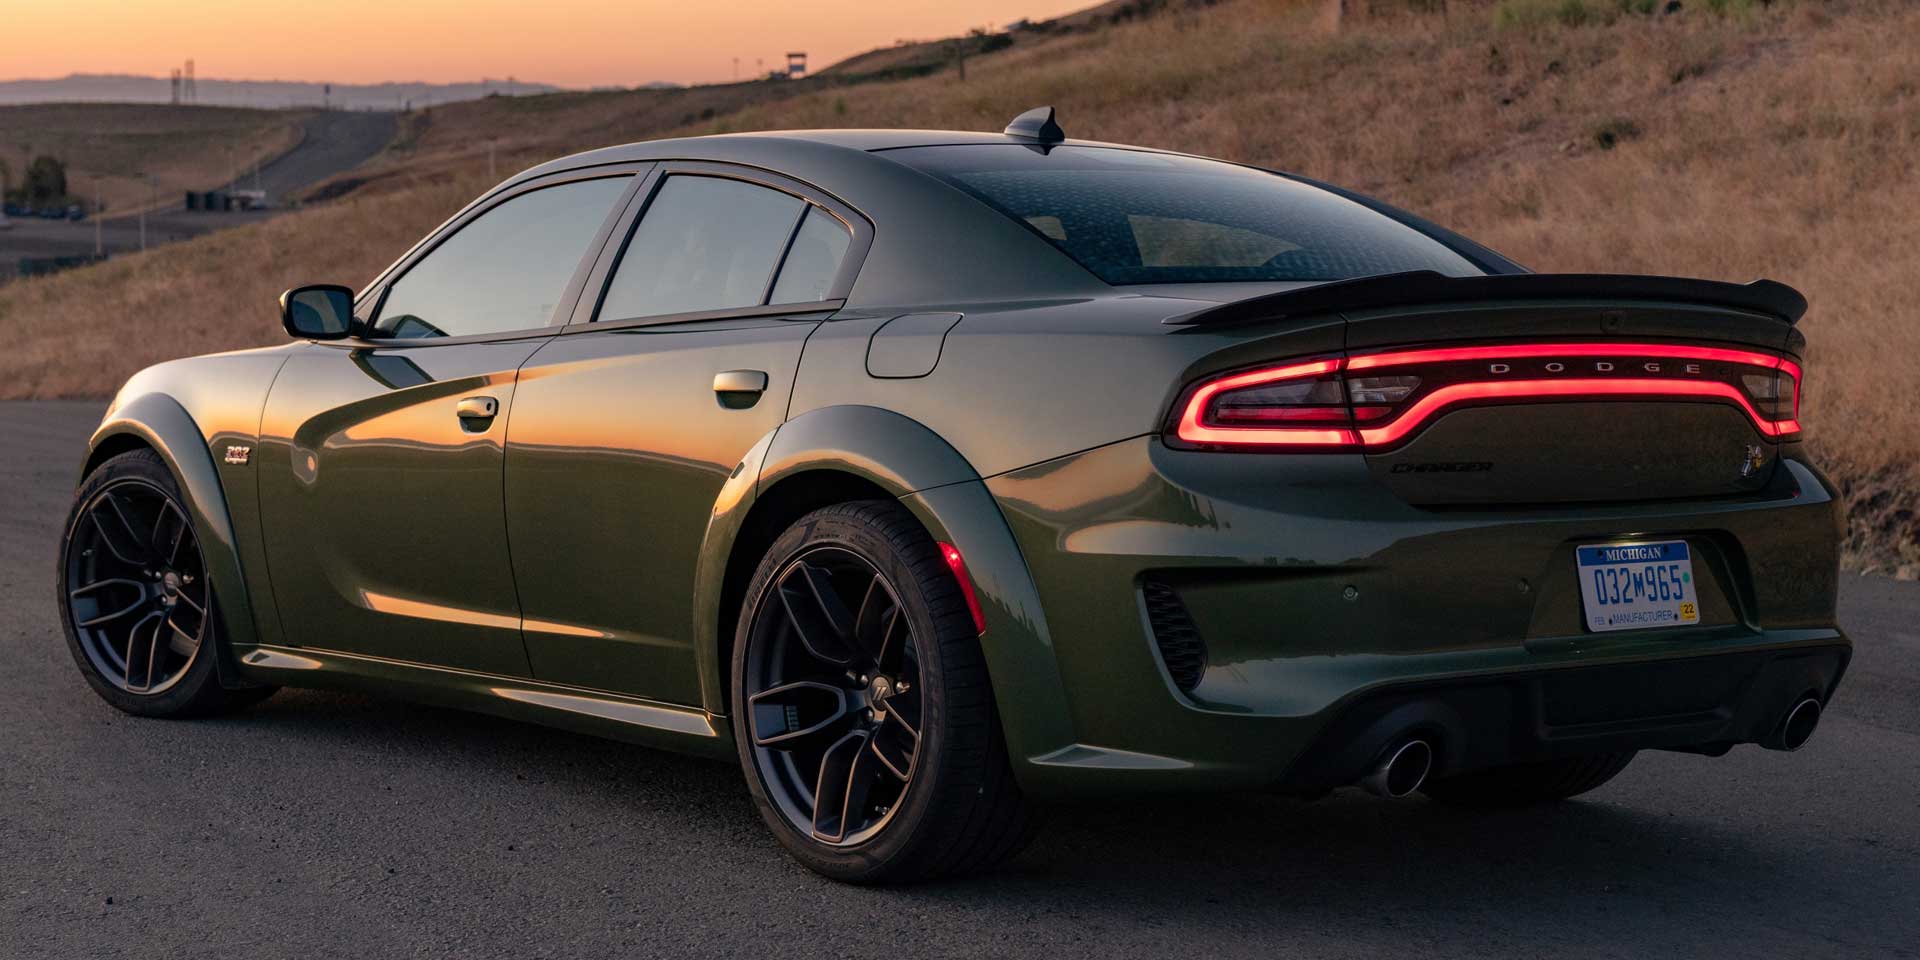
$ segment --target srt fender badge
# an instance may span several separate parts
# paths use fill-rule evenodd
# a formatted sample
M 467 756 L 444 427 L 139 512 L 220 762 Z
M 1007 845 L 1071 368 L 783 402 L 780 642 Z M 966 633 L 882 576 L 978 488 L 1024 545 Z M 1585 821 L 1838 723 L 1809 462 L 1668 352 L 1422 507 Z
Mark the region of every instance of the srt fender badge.
M 1491 471 L 1495 466 L 1490 462 L 1431 462 L 1427 463 L 1397 463 L 1392 466 L 1390 472 L 1395 474 L 1410 473 L 1475 473 Z
M 1758 445 L 1750 444 L 1745 447 L 1740 469 L 1740 476 L 1744 478 L 1751 476 L 1763 467 L 1766 461 L 1763 448 Z
M 226 448 L 224 459 L 227 464 L 238 465 L 246 465 L 250 459 L 251 447 L 242 445 L 230 445 Z

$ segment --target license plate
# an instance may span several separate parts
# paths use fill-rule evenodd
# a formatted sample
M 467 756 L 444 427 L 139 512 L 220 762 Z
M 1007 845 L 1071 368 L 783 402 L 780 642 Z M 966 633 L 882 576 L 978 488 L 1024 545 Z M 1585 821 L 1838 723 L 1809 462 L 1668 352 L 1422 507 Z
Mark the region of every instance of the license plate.
M 1595 632 L 1698 624 L 1699 613 L 1688 545 L 1684 540 L 1590 545 L 1577 547 L 1577 562 L 1586 627 Z

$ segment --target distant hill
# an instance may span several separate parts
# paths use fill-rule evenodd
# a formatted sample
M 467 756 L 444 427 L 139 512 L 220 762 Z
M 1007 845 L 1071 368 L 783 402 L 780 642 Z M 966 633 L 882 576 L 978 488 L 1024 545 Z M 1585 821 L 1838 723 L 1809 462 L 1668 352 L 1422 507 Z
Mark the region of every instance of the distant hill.
M 327 104 L 337 108 L 398 110 L 411 104 L 413 108 L 481 98 L 492 94 L 519 95 L 556 92 L 558 86 L 520 81 L 486 79 L 470 83 L 437 84 L 417 82 L 366 84 L 332 84 L 330 94 L 323 83 L 199 78 L 196 83 L 198 105 L 264 108 L 315 107 Z M 169 78 L 118 74 L 76 74 L 56 79 L 27 79 L 0 81 L 0 104 L 67 102 L 169 103 L 173 95 Z

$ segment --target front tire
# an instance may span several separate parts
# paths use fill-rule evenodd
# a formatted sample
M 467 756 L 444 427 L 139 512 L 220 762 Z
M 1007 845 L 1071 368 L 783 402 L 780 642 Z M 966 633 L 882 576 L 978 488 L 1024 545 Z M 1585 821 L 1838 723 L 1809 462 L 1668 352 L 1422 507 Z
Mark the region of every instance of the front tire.
M 740 760 L 760 814 L 783 846 L 804 865 L 833 879 L 859 883 L 903 882 L 985 869 L 1014 855 L 1030 840 L 1037 822 L 1012 775 L 974 622 L 959 586 L 934 542 L 905 509 L 893 501 L 863 501 L 825 507 L 803 517 L 774 542 L 753 576 L 736 635 L 732 665 L 733 726 Z
M 228 690 L 220 684 L 214 662 L 219 631 L 215 597 L 189 512 L 169 469 L 157 454 L 143 448 L 112 457 L 87 476 L 76 493 L 62 539 L 57 579 L 58 600 L 69 648 L 85 680 L 102 699 L 124 712 L 145 717 L 191 717 L 227 712 L 264 699 L 275 687 Z
M 1492 807 L 1524 806 L 1557 802 L 1591 791 L 1611 780 L 1632 761 L 1635 751 L 1574 757 L 1544 762 L 1498 767 L 1437 780 L 1423 787 L 1422 791 L 1435 801 L 1463 806 Z

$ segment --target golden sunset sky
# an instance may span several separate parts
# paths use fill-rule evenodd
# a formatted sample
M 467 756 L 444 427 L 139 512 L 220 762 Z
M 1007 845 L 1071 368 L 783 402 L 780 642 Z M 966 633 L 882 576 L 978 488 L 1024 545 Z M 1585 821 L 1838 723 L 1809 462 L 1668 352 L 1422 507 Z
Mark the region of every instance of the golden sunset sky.
M 804 50 L 816 70 L 854 53 L 902 40 L 958 35 L 975 26 L 1002 26 L 1020 18 L 1045 19 L 1092 5 L 1092 0 L 485 0 L 0 0 L 0 79 L 45 78 L 75 73 L 127 73 L 162 76 L 191 57 L 201 78 L 364 83 L 387 81 L 447 82 L 509 77 L 575 87 L 640 84 L 651 81 L 704 82 L 731 80 L 737 56 L 742 79 L 752 75 L 758 58 L 768 70 L 783 66 L 787 50 Z

